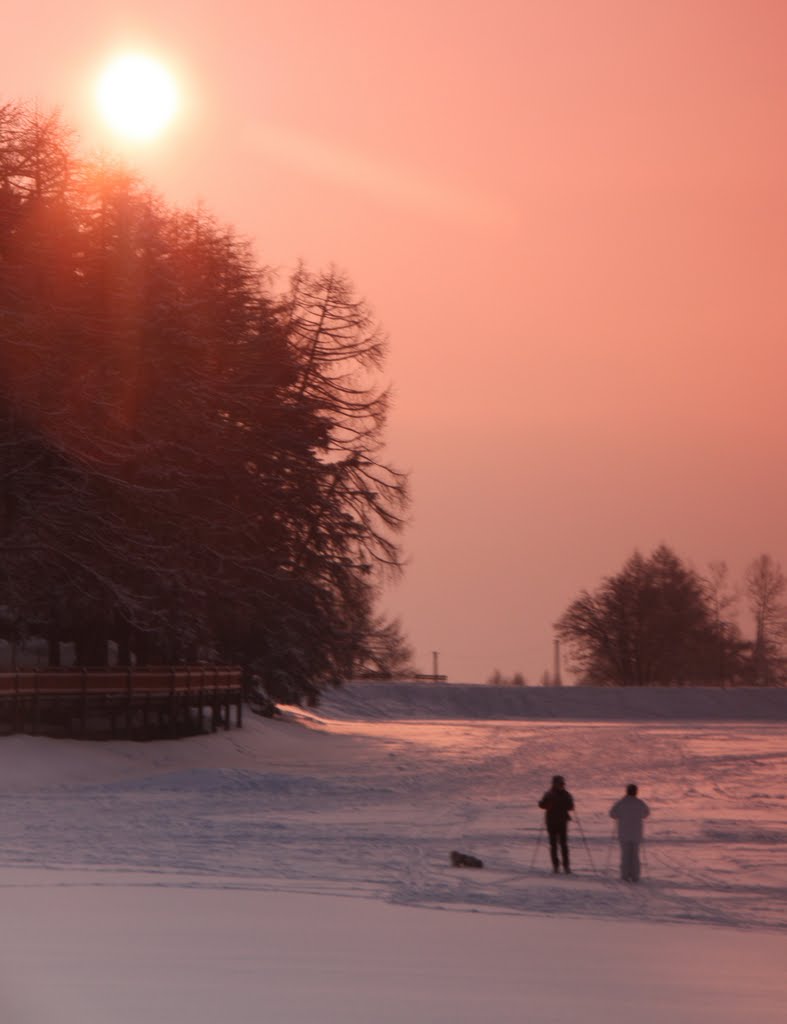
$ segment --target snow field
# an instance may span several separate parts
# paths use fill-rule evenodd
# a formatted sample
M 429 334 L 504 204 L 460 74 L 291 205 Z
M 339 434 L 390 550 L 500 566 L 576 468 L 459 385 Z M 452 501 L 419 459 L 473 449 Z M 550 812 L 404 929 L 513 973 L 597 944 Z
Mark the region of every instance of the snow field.
M 334 1022 L 605 1022 L 632 1014 L 641 1022 L 781 1022 L 787 997 L 783 966 L 787 959 L 787 764 L 783 721 L 696 720 L 574 721 L 432 718 L 435 696 L 423 689 L 424 714 L 403 720 L 383 692 L 355 687 L 331 695 L 316 714 L 293 709 L 279 722 L 248 717 L 244 730 L 154 744 L 84 743 L 15 736 L 0 741 L 4 927 L 0 941 L 0 1019 L 6 1024 L 173 1024 L 215 1021 Z M 632 780 L 651 807 L 640 886 L 621 884 L 608 809 Z M 552 877 L 536 802 L 555 771 L 565 774 L 579 811 L 570 833 L 575 875 Z M 486 861 L 483 871 L 453 870 L 447 862 L 451 848 L 475 853 Z

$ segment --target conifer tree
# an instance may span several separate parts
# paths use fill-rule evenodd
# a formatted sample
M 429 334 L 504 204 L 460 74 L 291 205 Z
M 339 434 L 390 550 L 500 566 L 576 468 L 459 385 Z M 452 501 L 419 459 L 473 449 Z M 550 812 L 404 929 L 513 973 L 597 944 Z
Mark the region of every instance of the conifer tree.
M 0 630 L 11 638 L 45 634 L 50 640 L 50 661 L 57 662 L 61 641 L 74 641 L 81 664 L 104 664 L 112 642 L 122 663 L 190 661 L 194 658 L 241 662 L 269 692 L 296 700 L 344 677 L 349 621 L 354 642 L 369 643 L 380 628 L 373 606 L 378 581 L 401 564 L 397 540 L 407 503 L 406 480 L 383 457 L 388 394 L 379 381 L 385 342 L 366 306 L 337 271 L 317 275 L 299 267 L 284 294 L 277 293 L 246 242 L 203 211 L 172 210 L 119 165 L 77 159 L 69 133 L 58 118 L 11 105 L 0 108 Z

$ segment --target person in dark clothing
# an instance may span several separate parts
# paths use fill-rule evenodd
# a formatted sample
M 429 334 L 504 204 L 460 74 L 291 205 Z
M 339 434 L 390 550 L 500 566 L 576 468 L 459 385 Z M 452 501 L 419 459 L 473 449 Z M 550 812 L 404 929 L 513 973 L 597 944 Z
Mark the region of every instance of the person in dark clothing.
M 573 796 L 565 789 L 565 781 L 562 775 L 555 775 L 552 780 L 552 785 L 539 802 L 538 806 L 545 810 L 545 820 L 550 846 L 550 854 L 554 873 L 559 872 L 558 846 L 559 843 L 564 873 L 570 873 L 570 868 L 567 835 L 567 823 L 571 820 L 570 813 L 574 808 Z

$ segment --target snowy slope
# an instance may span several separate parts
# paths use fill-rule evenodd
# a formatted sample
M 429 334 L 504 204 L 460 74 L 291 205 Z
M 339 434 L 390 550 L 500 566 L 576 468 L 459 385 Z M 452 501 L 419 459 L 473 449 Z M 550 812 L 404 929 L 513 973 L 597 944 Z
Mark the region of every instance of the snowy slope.
M 563 687 L 559 688 L 527 687 L 499 687 L 476 684 L 448 683 L 444 684 L 356 682 L 328 692 L 321 703 L 332 718 L 449 719 L 493 720 L 513 718 L 605 721 L 650 719 L 685 720 L 728 720 L 732 721 L 787 720 L 787 688 L 654 687 L 628 688 Z

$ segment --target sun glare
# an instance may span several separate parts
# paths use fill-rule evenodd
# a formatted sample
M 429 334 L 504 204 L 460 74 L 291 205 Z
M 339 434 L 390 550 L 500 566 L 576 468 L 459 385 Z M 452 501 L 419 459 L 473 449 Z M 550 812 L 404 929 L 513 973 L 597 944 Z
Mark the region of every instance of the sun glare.
M 96 95 L 101 114 L 113 132 L 132 140 L 147 141 L 155 138 L 161 134 L 176 114 L 179 104 L 178 90 L 174 77 L 163 64 L 144 54 L 125 54 L 114 59 L 106 68 L 98 82 Z

